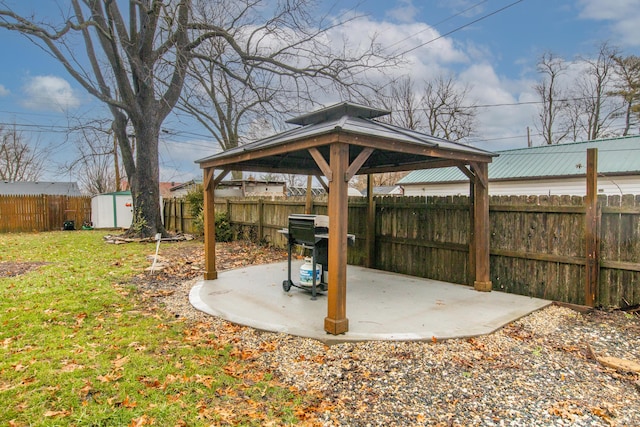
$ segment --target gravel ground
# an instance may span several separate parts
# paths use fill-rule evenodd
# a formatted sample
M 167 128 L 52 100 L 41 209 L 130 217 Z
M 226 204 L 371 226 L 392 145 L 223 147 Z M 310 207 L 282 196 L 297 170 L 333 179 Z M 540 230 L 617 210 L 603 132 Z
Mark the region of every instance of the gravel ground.
M 175 282 L 158 280 L 137 284 L 149 292 L 172 313 L 213 331 L 218 338 L 232 343 L 241 354 L 250 355 L 257 368 L 272 372 L 281 382 L 314 397 L 317 403 L 310 411 L 305 425 L 342 426 L 396 426 L 419 425 L 454 426 L 640 426 L 640 374 L 620 372 L 602 365 L 591 357 L 589 346 L 596 356 L 609 356 L 640 362 L 640 319 L 638 315 L 615 311 L 596 311 L 582 314 L 563 307 L 552 306 L 525 317 L 488 336 L 439 342 L 362 342 L 327 346 L 317 341 L 282 334 L 268 333 L 237 326 L 195 310 L 188 302 L 188 293 L 198 279 Z

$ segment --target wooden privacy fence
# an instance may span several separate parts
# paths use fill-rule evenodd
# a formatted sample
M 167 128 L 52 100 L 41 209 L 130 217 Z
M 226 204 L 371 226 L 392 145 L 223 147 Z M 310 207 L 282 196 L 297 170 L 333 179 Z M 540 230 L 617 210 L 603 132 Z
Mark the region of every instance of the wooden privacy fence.
M 491 263 L 491 279 L 495 290 L 577 304 L 585 304 L 586 274 L 586 209 L 583 197 L 557 196 L 493 196 L 490 201 Z M 350 198 L 348 231 L 357 235 L 355 246 L 349 248 L 348 263 L 461 284 L 469 283 L 470 265 L 469 255 L 470 205 L 468 196 L 450 197 L 388 197 L 375 199 L 375 214 L 368 225 L 367 202 L 361 198 Z M 598 248 L 596 252 L 597 282 L 595 306 L 611 307 L 640 304 L 640 196 L 599 196 L 598 201 L 597 226 L 594 232 Z M 233 226 L 242 234 L 282 247 L 286 240 L 276 231 L 286 226 L 291 213 L 304 213 L 305 200 L 267 200 L 229 199 L 216 201 L 216 212 L 227 212 Z M 315 201 L 313 207 L 313 213 L 327 214 L 327 203 Z M 369 231 L 375 235 L 373 248 L 366 247 L 366 237 Z M 188 207 L 183 206 L 182 211 L 188 214 Z
M 191 214 L 190 209 L 190 204 L 183 198 L 167 198 L 163 200 L 163 217 L 164 225 L 166 230 L 188 233 L 195 233 L 194 223 L 194 219 Z
M 80 228 L 84 222 L 91 220 L 91 198 L 83 196 L 39 195 L 0 195 L 0 232 L 16 232 L 49 231 L 62 229 L 65 221 L 74 221 L 76 228 Z

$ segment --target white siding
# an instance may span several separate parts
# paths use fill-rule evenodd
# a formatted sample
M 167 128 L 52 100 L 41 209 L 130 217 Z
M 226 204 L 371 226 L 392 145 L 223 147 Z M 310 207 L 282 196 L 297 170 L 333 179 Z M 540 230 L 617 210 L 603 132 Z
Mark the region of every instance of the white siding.
M 489 182 L 489 195 L 573 195 L 582 196 L 586 195 L 586 178 L 566 178 L 562 179 Z M 456 183 L 410 184 L 403 184 L 406 196 L 419 196 L 423 195 L 432 196 L 469 195 L 469 182 L 458 182 Z M 633 176 L 607 177 L 598 177 L 598 193 L 607 195 L 640 194 L 640 175 Z
M 280 196 L 284 195 L 284 184 L 260 183 L 253 183 L 249 182 L 245 184 L 246 196 Z

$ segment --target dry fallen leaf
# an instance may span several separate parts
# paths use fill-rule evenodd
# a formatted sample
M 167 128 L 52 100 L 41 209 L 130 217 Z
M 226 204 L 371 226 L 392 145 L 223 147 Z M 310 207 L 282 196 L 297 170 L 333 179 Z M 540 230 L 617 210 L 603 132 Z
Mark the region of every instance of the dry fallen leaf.
M 128 362 L 129 358 L 129 356 L 123 356 L 125 357 L 120 357 L 118 358 L 112 362 L 115 368 L 122 368 L 122 366 Z
M 146 415 L 142 415 L 141 417 L 130 420 L 132 421 L 129 423 L 129 427 L 139 427 L 147 425 L 153 425 L 154 423 L 154 419 L 149 417 Z
M 48 418 L 55 417 L 65 417 L 71 414 L 70 413 L 70 412 L 66 410 L 62 410 L 58 411 L 48 410 L 50 411 L 46 411 L 43 415 Z

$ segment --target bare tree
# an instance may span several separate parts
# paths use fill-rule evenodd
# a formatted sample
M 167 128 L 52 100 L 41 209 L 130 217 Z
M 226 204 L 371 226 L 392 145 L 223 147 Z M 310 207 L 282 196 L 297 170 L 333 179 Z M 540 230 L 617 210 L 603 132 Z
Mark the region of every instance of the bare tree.
M 375 174 L 371 175 L 372 183 L 373 187 L 390 186 L 395 186 L 398 181 L 406 176 L 410 172 L 390 172 L 386 173 Z M 359 190 L 362 191 L 366 190 L 368 177 L 365 175 L 356 175 L 353 179 L 352 185 Z
M 545 143 L 549 145 L 556 144 L 563 140 L 566 136 L 570 134 L 570 127 L 563 123 L 563 116 L 566 112 L 566 97 L 559 85 L 559 79 L 565 73 L 567 66 L 564 60 L 551 53 L 545 53 L 540 59 L 537 65 L 537 71 L 543 75 L 542 81 L 535 85 L 534 88 L 541 100 L 541 107 L 539 111 L 539 122 L 536 126 L 541 134 Z
M 14 128 L 8 131 L 0 126 L 0 180 L 15 182 L 18 181 L 37 181 L 41 176 L 46 158 L 46 152 L 40 149 L 36 146 L 31 146 L 25 142 L 23 136 Z
M 386 87 L 388 93 L 378 92 L 378 100 L 386 110 L 392 111 L 389 116 L 383 116 L 380 120 L 386 121 L 395 125 L 414 130 L 424 130 L 420 118 L 421 114 L 420 110 L 421 97 L 414 81 L 410 77 L 406 77 L 390 82 Z
M 594 140 L 605 136 L 620 107 L 619 105 L 615 105 L 615 98 L 608 97 L 615 64 L 614 58 L 618 50 L 605 42 L 601 44 L 595 59 L 587 58 L 581 58 L 580 62 L 586 65 L 586 69 L 578 78 L 575 83 L 575 92 L 573 96 L 573 102 L 577 103 L 580 114 L 578 124 L 587 140 Z
M 457 84 L 453 75 L 441 76 L 425 84 L 424 93 L 421 101 L 428 124 L 428 133 L 452 141 L 460 141 L 467 137 L 471 136 L 474 130 L 476 117 L 476 108 L 469 98 L 470 87 Z
M 473 102 L 469 98 L 470 87 L 456 83 L 454 74 L 448 76 L 439 76 L 432 81 L 426 81 L 421 89 L 410 77 L 396 80 L 386 85 L 386 93 L 379 93 L 378 99 L 386 109 L 391 110 L 391 115 L 381 119 L 398 126 L 427 133 L 453 141 L 459 141 L 473 134 L 477 112 Z
M 470 87 L 457 83 L 454 75 L 438 76 L 434 81 L 426 81 L 422 88 L 409 77 L 398 79 L 387 84 L 384 91 L 378 93 L 377 100 L 392 114 L 377 119 L 402 127 L 426 133 L 452 141 L 460 141 L 472 135 L 475 127 L 477 110 L 473 102 L 469 97 Z M 374 186 L 389 186 L 393 185 L 407 174 L 406 172 L 376 174 L 372 177 Z M 362 191 L 367 185 L 366 176 L 354 178 L 354 186 Z
M 365 77 L 363 64 L 370 60 L 375 51 L 374 45 L 367 46 L 344 61 L 344 53 L 349 49 L 336 43 L 327 43 L 331 31 L 358 17 L 350 15 L 344 20 L 317 18 L 311 8 L 311 3 L 306 0 L 291 1 L 280 4 L 267 19 L 260 18 L 254 3 L 219 0 L 214 8 L 203 3 L 198 10 L 199 14 L 227 30 L 237 42 L 243 43 L 248 54 L 257 59 L 269 53 L 269 60 L 238 61 L 234 45 L 217 39 L 204 40 L 193 52 L 194 59 L 190 64 L 184 90 L 178 108 L 196 118 L 212 135 L 223 151 L 229 150 L 249 141 L 262 132 L 256 132 L 257 127 L 275 129 L 291 111 L 297 111 L 313 104 L 322 93 L 338 93 L 347 98 L 357 97 L 372 86 Z M 332 62 L 341 69 L 339 75 L 333 71 L 308 72 L 308 67 Z M 386 58 L 377 64 L 378 70 L 396 62 L 391 58 Z M 232 14 L 221 14 L 220 9 L 235 10 Z M 236 172 L 233 178 L 240 178 L 241 174 Z M 324 27 L 317 22 L 329 22 Z
M 110 126 L 111 122 L 107 120 L 97 120 L 91 123 L 85 123 L 71 129 L 71 134 L 76 136 L 76 143 L 78 151 L 78 157 L 64 166 L 76 176 L 82 191 L 87 194 L 94 195 L 118 190 L 116 168 L 120 167 L 115 164 L 117 157 L 115 152 L 117 148 L 113 142 L 113 132 Z
M 159 136 L 162 124 L 180 99 L 189 62 L 198 55 L 197 47 L 209 40 L 225 45 L 224 54 L 241 67 L 249 66 L 261 72 L 290 77 L 295 81 L 298 76 L 317 76 L 332 81 L 353 81 L 375 55 L 376 44 L 372 44 L 355 54 L 346 51 L 336 54 L 315 38 L 320 32 L 304 25 L 296 25 L 308 2 L 304 0 L 289 0 L 274 8 L 259 1 L 215 2 L 204 0 L 130 0 L 126 2 L 94 0 L 70 0 L 73 12 L 57 26 L 51 24 L 51 17 L 47 17 L 47 22 L 39 22 L 33 17 L 24 17 L 7 7 L 0 11 L 0 27 L 21 33 L 36 43 L 60 62 L 71 76 L 90 93 L 109 107 L 133 198 L 134 222 L 128 233 L 148 237 L 164 231 L 159 204 Z M 274 30 L 284 25 L 297 29 L 296 38 L 287 47 L 259 45 L 259 41 L 268 36 L 265 32 L 255 32 L 246 19 L 275 9 L 277 19 L 266 21 L 265 30 Z M 133 128 L 137 145 L 134 151 L 126 133 L 129 122 Z M 224 70 L 230 77 L 249 84 L 242 76 L 236 76 L 232 70 Z M 78 49 L 78 41 L 84 49 Z
M 631 127 L 638 123 L 640 119 L 640 57 L 634 56 L 633 55 L 624 57 L 620 55 L 616 55 L 614 59 L 616 67 L 616 74 L 617 78 L 614 90 L 610 93 L 623 99 L 623 107 L 617 116 L 624 118 L 625 125 L 623 132 L 623 136 L 628 135 Z

